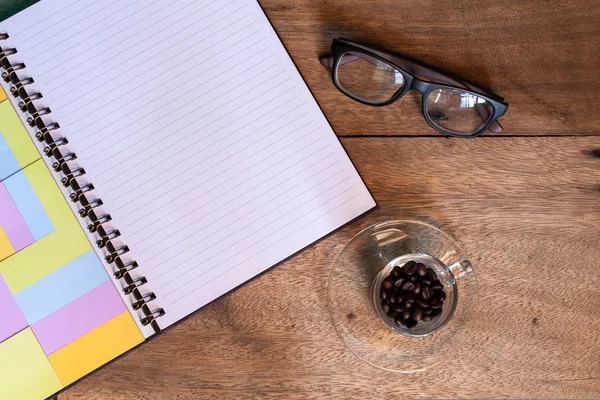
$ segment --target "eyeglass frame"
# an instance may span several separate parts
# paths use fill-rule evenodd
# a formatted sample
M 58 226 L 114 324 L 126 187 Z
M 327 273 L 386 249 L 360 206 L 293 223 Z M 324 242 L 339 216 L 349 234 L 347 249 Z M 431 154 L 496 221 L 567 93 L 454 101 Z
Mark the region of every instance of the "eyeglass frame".
M 493 93 L 457 79 L 424 65 L 400 56 L 369 47 L 344 38 L 334 38 L 331 48 L 332 55 L 320 57 L 321 64 L 331 70 L 333 83 L 338 90 L 347 96 L 363 104 L 379 107 L 390 105 L 398 100 L 411 90 L 416 90 L 422 94 L 422 112 L 427 123 L 434 129 L 446 135 L 461 138 L 471 138 L 479 136 L 488 130 L 498 133 L 504 130 L 497 119 L 504 115 L 508 107 L 503 98 Z M 338 68 L 343 56 L 351 52 L 362 54 L 392 66 L 403 75 L 405 82 L 402 88 L 395 92 L 390 99 L 384 102 L 371 102 L 353 94 L 342 86 L 338 79 Z M 493 108 L 493 113 L 486 124 L 473 133 L 467 134 L 462 134 L 446 130 L 434 123 L 427 113 L 427 100 L 432 91 L 438 89 L 456 89 L 468 92 L 489 102 Z M 422 76 L 432 80 L 431 82 L 420 79 L 416 76 Z

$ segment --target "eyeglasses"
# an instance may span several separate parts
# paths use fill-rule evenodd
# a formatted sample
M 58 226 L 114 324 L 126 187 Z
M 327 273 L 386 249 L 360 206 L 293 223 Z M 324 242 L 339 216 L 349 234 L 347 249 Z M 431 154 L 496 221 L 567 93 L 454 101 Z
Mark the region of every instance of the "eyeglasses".
M 321 57 L 320 61 L 326 67 L 331 69 L 334 85 L 347 96 L 364 104 L 375 106 L 384 106 L 394 103 L 410 90 L 418 90 L 422 95 L 422 108 L 425 119 L 430 126 L 444 134 L 457 137 L 475 137 L 481 135 L 488 129 L 493 132 L 502 132 L 502 127 L 496 119 L 504 115 L 508 107 L 503 98 L 489 92 L 448 76 L 416 62 L 362 45 L 343 38 L 333 39 L 331 56 Z

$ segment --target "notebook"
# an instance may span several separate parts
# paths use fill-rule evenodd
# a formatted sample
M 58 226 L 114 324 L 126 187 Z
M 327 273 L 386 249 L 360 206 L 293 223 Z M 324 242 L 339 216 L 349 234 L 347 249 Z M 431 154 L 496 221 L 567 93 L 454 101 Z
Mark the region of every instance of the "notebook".
M 0 246 L 0 319 L 0 375 L 9 379 L 0 386 L 0 398 L 46 398 L 260 273 L 272 267 L 374 207 L 374 201 L 256 0 L 66 0 L 59 2 L 41 1 L 0 24 L 0 64 L 3 74 L 0 108 Z

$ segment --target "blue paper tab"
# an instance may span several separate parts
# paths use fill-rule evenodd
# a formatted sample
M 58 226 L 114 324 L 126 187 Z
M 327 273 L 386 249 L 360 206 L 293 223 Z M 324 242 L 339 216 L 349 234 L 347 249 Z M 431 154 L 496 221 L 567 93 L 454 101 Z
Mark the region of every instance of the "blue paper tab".
M 3 181 L 5 179 L 21 170 L 21 168 L 16 159 L 12 151 L 4 137 L 0 131 L 0 181 Z
M 3 182 L 11 197 L 19 210 L 29 229 L 32 233 L 36 241 L 40 239 L 54 231 L 54 227 L 45 210 L 23 171 L 20 171 Z
M 102 284 L 109 279 L 108 275 L 95 252 L 92 249 L 69 263 L 15 294 L 14 296 L 29 324 L 32 325 L 38 321 Z

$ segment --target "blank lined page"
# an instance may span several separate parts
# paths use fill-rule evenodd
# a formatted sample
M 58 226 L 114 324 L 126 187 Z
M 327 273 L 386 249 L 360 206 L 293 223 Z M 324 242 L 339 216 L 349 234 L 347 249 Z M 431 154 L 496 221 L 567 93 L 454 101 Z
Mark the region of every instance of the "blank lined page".
M 77 153 L 77 163 L 87 170 L 86 179 L 93 183 L 113 221 L 140 267 L 135 272 L 146 277 L 166 315 L 159 320 L 164 328 L 293 254 L 376 205 L 259 6 L 255 0 L 67 1 L 55 2 L 43 1 L 2 25 L 19 51 L 17 58 L 28 64 L 27 73 L 35 78 L 35 88 L 44 94 L 43 102 L 52 109 L 51 119 L 60 123 L 60 134 L 69 139 L 68 149 Z

